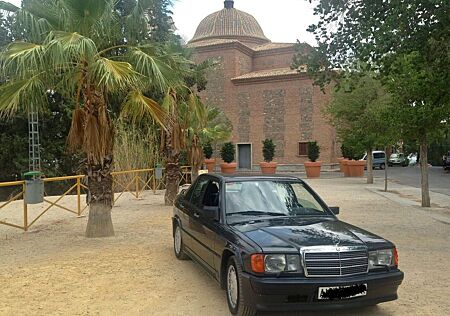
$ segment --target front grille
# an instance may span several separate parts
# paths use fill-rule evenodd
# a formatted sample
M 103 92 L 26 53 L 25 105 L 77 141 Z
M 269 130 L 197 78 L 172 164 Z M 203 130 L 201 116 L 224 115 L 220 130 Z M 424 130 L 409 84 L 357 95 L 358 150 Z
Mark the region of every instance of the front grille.
M 306 276 L 311 277 L 334 277 L 347 276 L 367 273 L 368 269 L 368 254 L 367 250 L 356 250 L 349 247 L 332 247 L 332 249 L 328 247 L 323 250 L 315 248 L 311 249 L 306 248 L 302 250 L 305 273 Z

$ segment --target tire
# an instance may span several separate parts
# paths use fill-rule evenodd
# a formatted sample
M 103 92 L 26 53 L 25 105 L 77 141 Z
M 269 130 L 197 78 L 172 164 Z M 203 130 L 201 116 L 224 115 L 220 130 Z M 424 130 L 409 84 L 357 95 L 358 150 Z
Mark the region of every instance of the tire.
M 241 316 L 254 316 L 256 313 L 256 309 L 247 305 L 245 299 L 245 298 L 242 294 L 242 269 L 240 265 L 236 261 L 234 256 L 231 256 L 228 261 L 225 278 L 226 282 L 226 293 L 227 301 L 230 313 L 234 315 Z
M 385 168 L 385 164 L 383 163 L 379 165 L 379 169 L 382 170 L 386 169 Z
M 178 224 L 177 224 L 175 228 L 174 237 L 174 252 L 177 259 L 182 260 L 188 260 L 189 258 L 185 252 L 184 250 L 184 246 L 182 240 L 181 229 Z

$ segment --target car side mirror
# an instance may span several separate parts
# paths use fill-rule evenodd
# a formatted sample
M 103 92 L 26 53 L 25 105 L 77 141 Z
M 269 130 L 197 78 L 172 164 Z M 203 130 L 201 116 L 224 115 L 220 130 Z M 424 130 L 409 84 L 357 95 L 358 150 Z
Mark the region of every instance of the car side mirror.
M 334 215 L 338 215 L 340 212 L 340 207 L 330 207 L 329 209 L 331 210 Z
M 218 222 L 219 218 L 219 207 L 217 206 L 203 206 L 203 215 L 208 219 L 217 220 Z

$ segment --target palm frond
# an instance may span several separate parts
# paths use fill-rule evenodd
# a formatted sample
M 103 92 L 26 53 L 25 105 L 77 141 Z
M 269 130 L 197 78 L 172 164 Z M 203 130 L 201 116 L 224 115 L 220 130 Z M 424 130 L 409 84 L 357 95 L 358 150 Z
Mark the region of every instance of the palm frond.
M 20 7 L 18 7 L 9 2 L 1 1 L 0 2 L 0 10 L 2 10 L 15 13 L 16 12 L 20 10 Z
M 12 75 L 24 79 L 29 78 L 31 72 L 36 72 L 42 70 L 44 68 L 45 47 L 39 44 L 23 42 L 12 42 L 0 56 L 3 70 L 5 76 Z
M 160 125 L 165 129 L 166 128 L 167 116 L 162 107 L 155 101 L 145 96 L 138 90 L 134 90 L 129 93 L 124 102 L 121 114 L 121 117 L 125 117 L 129 119 L 134 123 L 138 122 L 144 118 L 144 117 L 148 117 L 152 118 Z
M 61 29 L 63 26 L 65 15 L 62 9 L 63 9 L 61 5 L 62 1 L 38 1 L 27 1 L 23 6 L 23 11 L 29 13 L 30 17 L 34 17 L 38 21 L 44 22 L 52 29 Z
M 54 65 L 65 66 L 72 68 L 72 63 L 78 61 L 87 61 L 92 60 L 97 53 L 97 49 L 96 45 L 91 39 L 76 32 L 70 32 L 54 31 L 49 34 L 45 44 L 48 46 L 49 56 L 49 61 L 50 59 Z
M 71 126 L 67 140 L 68 148 L 70 152 L 74 152 L 78 149 L 82 148 L 84 139 L 84 131 L 86 123 L 86 112 L 82 108 L 78 108 L 73 111 L 72 115 L 72 119 Z
M 26 30 L 25 36 L 27 40 L 37 42 L 42 42 L 47 34 L 52 28 L 49 22 L 45 19 L 35 15 L 29 11 L 25 9 L 21 9 L 16 12 L 16 19 L 20 28 Z
M 38 75 L 37 75 L 30 78 L 11 82 L 0 87 L 0 118 L 9 118 L 14 116 L 18 112 L 25 112 L 29 110 L 32 105 L 36 110 L 41 110 L 45 103 L 46 89 Z
M 139 74 L 134 71 L 132 67 L 129 63 L 125 62 L 114 61 L 110 59 L 101 57 L 92 66 L 92 70 L 93 78 L 98 85 L 105 87 L 110 91 L 124 90 L 128 90 L 134 88 L 138 84 Z
M 148 88 L 152 89 L 153 88 L 157 89 L 161 92 L 166 91 L 169 86 L 173 86 L 176 82 L 176 78 L 174 70 L 167 64 L 161 61 L 157 55 L 152 55 L 143 51 L 141 48 L 136 48 L 131 50 L 128 57 L 129 61 L 137 72 L 144 76 L 148 83 Z

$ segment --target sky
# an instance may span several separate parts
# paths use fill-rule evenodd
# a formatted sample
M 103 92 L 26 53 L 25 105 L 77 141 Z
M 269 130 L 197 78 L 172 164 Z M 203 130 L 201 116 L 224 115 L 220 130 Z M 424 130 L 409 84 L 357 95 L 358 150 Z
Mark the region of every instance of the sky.
M 318 19 L 313 14 L 313 5 L 306 0 L 235 0 L 235 8 L 248 13 L 254 16 L 260 24 L 266 36 L 274 42 L 294 42 L 298 39 L 302 42 L 306 42 L 312 45 L 316 43 L 314 36 L 306 31 L 307 27 Z M 223 8 L 223 0 L 173 0 L 173 17 L 178 33 L 182 36 L 184 40 L 189 41 L 193 36 L 198 25 L 203 18 L 210 14 Z M 20 6 L 21 0 L 9 0 L 8 1 Z

